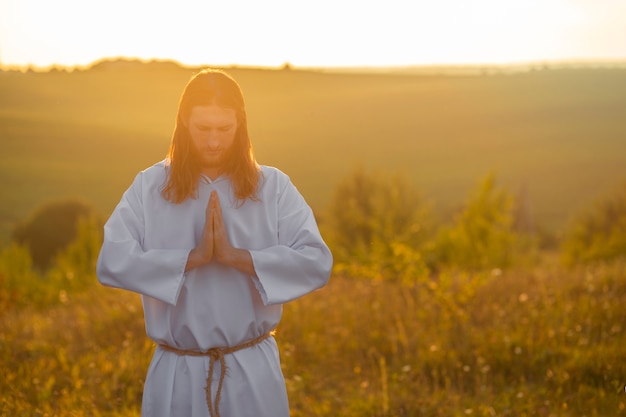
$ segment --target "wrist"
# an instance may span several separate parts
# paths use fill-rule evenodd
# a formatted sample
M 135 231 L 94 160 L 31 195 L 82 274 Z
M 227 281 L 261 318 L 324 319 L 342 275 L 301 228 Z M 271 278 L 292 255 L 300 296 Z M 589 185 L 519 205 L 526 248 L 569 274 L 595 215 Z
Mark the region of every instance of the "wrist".
M 220 251 L 216 251 L 215 255 L 216 261 L 224 265 L 229 266 L 233 266 L 236 264 L 237 254 L 238 249 L 231 247 L 226 248 L 222 248 Z
M 189 252 L 187 261 L 185 271 L 199 267 L 210 262 L 210 255 L 208 258 L 205 253 L 197 247 Z

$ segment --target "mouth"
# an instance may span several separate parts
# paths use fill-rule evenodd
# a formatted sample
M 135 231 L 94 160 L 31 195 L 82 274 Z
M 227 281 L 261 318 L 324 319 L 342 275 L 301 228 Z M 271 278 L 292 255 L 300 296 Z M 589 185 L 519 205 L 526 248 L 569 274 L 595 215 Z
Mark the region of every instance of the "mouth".
M 208 149 L 204 152 L 206 156 L 213 157 L 219 156 L 221 154 L 221 150 L 217 149 L 218 150 L 215 150 Z

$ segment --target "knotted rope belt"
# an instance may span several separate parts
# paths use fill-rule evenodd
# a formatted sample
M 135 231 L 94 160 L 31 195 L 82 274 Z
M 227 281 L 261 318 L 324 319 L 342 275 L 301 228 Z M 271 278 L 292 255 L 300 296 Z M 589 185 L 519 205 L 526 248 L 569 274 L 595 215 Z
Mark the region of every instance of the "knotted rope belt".
M 231 347 L 220 347 L 212 348 L 206 351 L 195 351 L 178 349 L 164 344 L 160 344 L 161 348 L 167 351 L 175 353 L 179 355 L 196 356 L 208 356 L 210 359 L 206 390 L 206 398 L 209 411 L 211 417 L 220 417 L 219 408 L 219 404 L 223 383 L 226 373 L 225 355 L 254 346 L 266 339 L 274 335 L 275 331 L 271 331 L 256 338 L 238 345 Z M 212 377 L 216 360 L 220 362 L 220 376 L 214 402 L 211 396 Z

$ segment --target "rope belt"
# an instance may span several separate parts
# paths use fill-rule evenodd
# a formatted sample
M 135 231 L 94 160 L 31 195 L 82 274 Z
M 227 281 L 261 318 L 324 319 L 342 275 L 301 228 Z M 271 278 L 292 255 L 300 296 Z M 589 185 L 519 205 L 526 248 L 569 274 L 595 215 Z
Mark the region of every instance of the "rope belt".
M 160 344 L 161 348 L 167 351 L 175 353 L 179 355 L 194 356 L 208 356 L 210 359 L 206 390 L 206 398 L 209 411 L 211 417 L 220 417 L 219 408 L 219 404 L 223 383 L 226 373 L 225 355 L 251 347 L 274 335 L 275 331 L 271 331 L 256 338 L 238 345 L 231 347 L 216 347 L 203 352 L 178 349 L 164 344 Z M 220 362 L 220 374 L 217 391 L 215 397 L 214 402 L 211 397 L 211 393 L 212 377 L 216 360 Z

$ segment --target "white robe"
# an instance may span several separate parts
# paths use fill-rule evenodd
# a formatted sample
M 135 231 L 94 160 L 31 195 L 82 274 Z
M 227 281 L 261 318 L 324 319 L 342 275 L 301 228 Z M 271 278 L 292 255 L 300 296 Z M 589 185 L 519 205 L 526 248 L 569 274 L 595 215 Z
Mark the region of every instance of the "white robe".
M 282 303 L 295 299 L 325 285 L 330 275 L 332 256 L 321 236 L 310 208 L 287 176 L 277 169 L 262 165 L 263 174 L 258 192 L 259 201 L 246 200 L 242 206 L 235 200 L 230 180 L 225 175 L 212 181 L 202 176 L 198 189 L 198 197 L 176 205 L 167 201 L 160 194 L 165 177 L 165 164 L 160 162 L 138 174 L 105 225 L 104 239 L 97 265 L 98 280 L 104 285 L 141 293 L 147 334 L 153 341 L 180 349 L 204 351 L 214 347 L 235 346 L 265 334 L 278 325 L 282 312 Z M 221 417 L 289 417 L 289 407 L 275 339 L 271 337 L 257 345 L 225 356 L 228 375 L 224 379 L 219 406 Z M 205 394 L 209 357 L 182 356 L 157 347 L 147 373 L 142 404 L 142 417 L 205 417 L 209 415 Z M 189 252 L 199 241 L 205 221 L 205 210 L 212 190 L 218 192 L 229 242 L 235 247 L 250 250 L 257 278 L 214 262 L 184 273 Z M 216 363 L 212 386 L 214 399 L 219 379 L 220 366 Z

